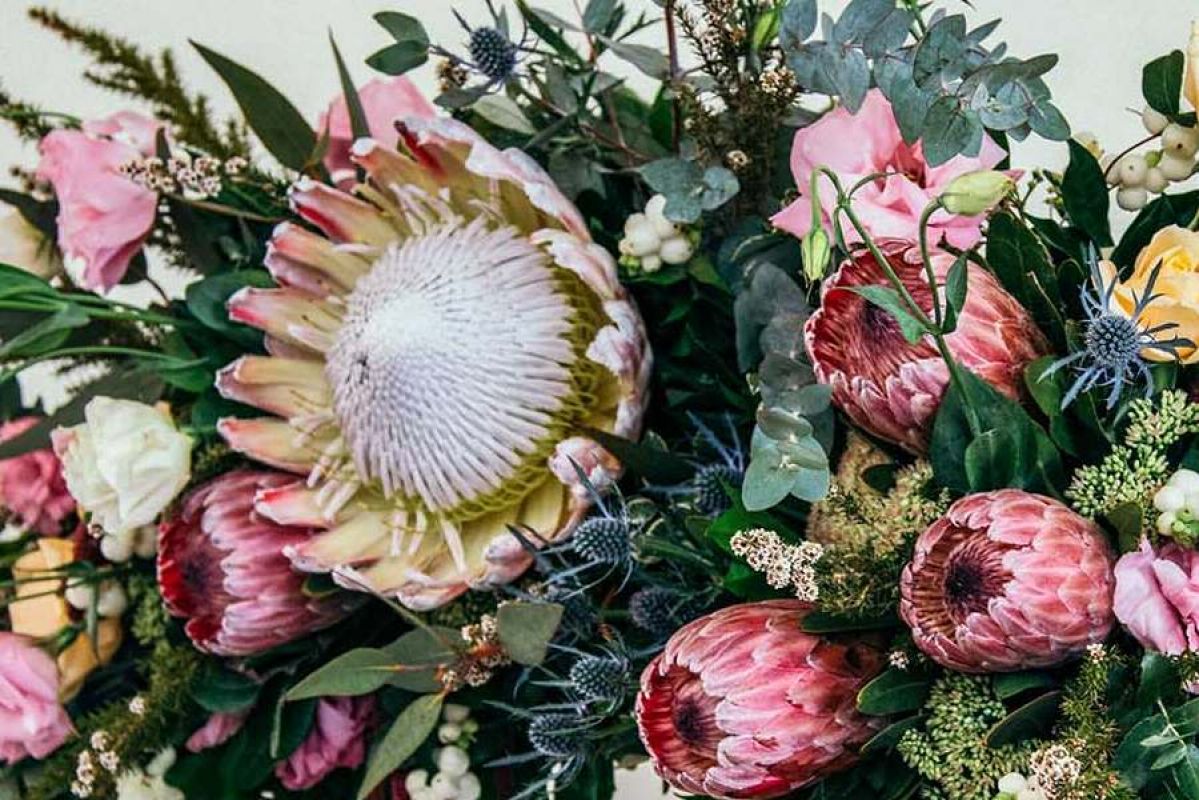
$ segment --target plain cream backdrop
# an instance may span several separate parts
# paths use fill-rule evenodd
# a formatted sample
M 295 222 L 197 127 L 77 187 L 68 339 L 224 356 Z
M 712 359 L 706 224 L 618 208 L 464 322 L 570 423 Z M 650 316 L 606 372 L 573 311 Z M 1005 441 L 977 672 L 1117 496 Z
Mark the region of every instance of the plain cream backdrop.
M 390 8 L 419 15 L 435 41 L 460 45 L 464 35 L 450 12 L 451 6 L 476 25 L 486 19 L 482 0 L 75 0 L 47 0 L 44 4 L 72 18 L 104 26 L 148 47 L 169 46 L 176 50 L 183 72 L 195 88 L 209 94 L 220 112 L 232 111 L 234 105 L 219 82 L 187 44 L 190 37 L 260 71 L 314 121 L 338 87 L 327 38 L 331 28 L 357 79 L 365 80 L 372 75 L 361 59 L 388 42 L 385 33 L 369 18 L 373 12 Z M 1014 53 L 1025 57 L 1046 52 L 1060 53 L 1061 61 L 1048 80 L 1060 106 L 1076 128 L 1097 132 L 1109 150 L 1118 149 L 1142 136 L 1138 117 L 1128 110 L 1139 106 L 1140 64 L 1173 48 L 1185 48 L 1192 16 L 1199 16 L 1199 0 L 974 0 L 973 9 L 956 0 L 941 0 L 945 7 L 962 10 L 977 24 L 1001 15 L 1005 20 L 996 37 L 1008 40 Z M 120 107 L 121 101 L 83 82 L 84 57 L 26 19 L 26 0 L 0 0 L 0 82 L 13 96 L 83 117 L 103 115 Z M 1064 162 L 1064 146 L 1034 140 L 1016 145 L 1014 162 L 1018 167 L 1059 166 Z M 620 775 L 620 800 L 642 800 L 659 796 L 657 781 L 645 769 Z M 5 129 L 0 132 L 0 166 L 34 163 L 35 151 Z M 576 0 L 533 0 L 535 4 L 564 15 L 571 13 Z M 434 85 L 428 66 L 413 76 L 427 89 Z M 835 15 L 847 0 L 827 0 L 821 5 Z M 633 8 L 650 7 L 651 0 L 626 0 Z M 642 39 L 654 44 L 656 32 Z M 625 75 L 617 63 L 607 67 Z

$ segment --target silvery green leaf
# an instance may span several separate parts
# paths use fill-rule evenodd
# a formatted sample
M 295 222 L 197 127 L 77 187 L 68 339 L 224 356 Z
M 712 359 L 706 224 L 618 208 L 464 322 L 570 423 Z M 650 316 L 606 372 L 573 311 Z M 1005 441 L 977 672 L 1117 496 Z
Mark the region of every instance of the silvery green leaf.
M 793 468 L 816 469 L 825 469 L 828 465 L 827 455 L 816 439 L 810 435 L 796 441 L 790 440 L 777 443 L 777 447 L 784 459 L 783 463 Z
M 870 85 L 870 68 L 865 54 L 859 49 L 830 46 L 820 51 L 819 68 L 833 89 L 833 93 L 839 96 L 847 109 L 854 114 L 860 109 Z
M 780 41 L 785 48 L 789 49 L 797 47 L 810 37 L 815 30 L 817 22 L 817 0 L 788 0 L 782 11 L 780 33 Z
M 810 418 L 814 431 L 813 436 L 819 442 L 826 452 L 831 452 L 834 444 L 836 420 L 836 415 L 831 405 L 826 410 Z
M 757 374 L 763 402 L 773 405 L 783 405 L 783 398 L 815 382 L 815 376 L 811 367 L 805 363 L 767 351 L 758 370 Z
M 832 16 L 826 12 L 821 12 L 821 32 L 823 40 L 833 40 L 833 33 L 836 23 Z
M 576 23 L 570 22 L 554 13 L 538 7 L 530 7 L 528 11 L 546 24 L 552 27 L 578 32 L 582 32 L 582 28 Z
M 788 409 L 760 406 L 756 414 L 757 424 L 764 435 L 777 442 L 796 441 L 811 436 L 812 426 L 800 415 Z
M 979 45 L 995 31 L 1001 23 L 1001 20 L 997 18 L 974 29 L 967 34 L 966 41 L 971 47 L 975 47 Z
M 962 15 L 955 15 L 944 18 L 931 26 L 916 48 L 914 59 L 914 76 L 918 84 L 923 85 L 926 80 L 947 81 L 961 77 L 966 46 L 963 40 L 966 33 L 966 21 Z
M 880 87 L 891 103 L 896 119 L 905 142 L 913 143 L 920 138 L 923 132 L 925 120 L 933 98 L 915 83 L 911 65 L 898 59 L 887 59 L 876 66 L 875 77 Z
M 545 66 L 545 93 L 550 102 L 558 109 L 567 114 L 573 113 L 577 110 L 578 102 L 576 92 L 571 88 L 564 70 L 559 63 L 548 61 Z
M 912 15 L 908 10 L 901 8 L 894 8 L 863 40 L 862 44 L 866 55 L 873 59 L 879 59 L 902 47 L 907 40 L 912 22 Z
M 833 46 L 824 42 L 813 42 L 793 51 L 789 56 L 788 65 L 795 74 L 799 84 L 808 88 L 815 92 L 826 94 L 836 94 L 836 89 L 826 75 L 822 65 L 824 58 L 823 54 Z
M 1043 101 L 1033 106 L 1029 111 L 1028 122 L 1032 130 L 1044 138 L 1056 141 L 1064 141 L 1070 137 L 1070 126 L 1063 114 L 1051 102 Z
M 491 94 L 480 98 L 474 105 L 473 109 L 488 122 L 505 129 L 528 135 L 534 135 L 536 131 L 517 103 L 505 94 Z
M 742 487 L 742 501 L 748 511 L 759 511 L 773 507 L 783 500 L 790 492 L 795 482 L 795 471 L 781 468 L 782 457 L 776 448 L 770 447 L 755 451 L 745 472 Z
M 1005 133 L 1010 139 L 1018 142 L 1025 141 L 1032 132 L 1031 128 L 1027 123 L 1007 130 Z
M 813 384 L 798 390 L 797 397 L 798 409 L 804 416 L 809 418 L 825 411 L 831 406 L 832 387 L 827 384 Z
M 631 64 L 644 74 L 657 80 L 665 80 L 669 75 L 670 68 L 668 58 L 658 48 L 619 41 L 603 36 L 597 36 L 615 55 Z
M 895 9 L 895 0 L 851 0 L 834 26 L 831 39 L 839 44 L 859 43 L 865 40 Z
M 709 167 L 704 173 L 701 200 L 704 210 L 712 211 L 723 205 L 736 195 L 740 189 L 740 184 L 735 174 L 729 169 L 722 167 Z
M 668 220 L 682 224 L 691 224 L 698 221 L 703 211 L 703 206 L 699 194 L 689 194 L 685 195 L 667 195 L 667 202 L 662 213 Z
M 705 172 L 697 163 L 678 158 L 663 158 L 640 167 L 639 171 L 642 177 L 653 191 L 668 196 L 684 195 L 698 192 L 702 187 Z
M 980 85 L 971 101 L 971 108 L 977 112 L 983 125 L 989 129 L 1005 131 L 1024 124 L 1029 118 L 1029 109 L 1024 96 L 1017 84 L 1009 83 L 992 96 L 985 87 Z
M 800 469 L 797 473 L 790 494 L 800 500 L 812 503 L 818 502 L 827 496 L 831 483 L 830 469 L 826 468 Z
M 573 201 L 583 192 L 589 190 L 603 195 L 604 184 L 594 165 L 574 154 L 566 153 L 555 153 L 549 157 L 547 169 L 558 187 Z
M 925 120 L 923 139 L 925 155 L 930 166 L 937 166 L 960 154 L 976 155 L 981 147 L 983 127 L 975 112 L 962 108 L 957 98 L 946 94 L 933 103 Z
M 589 0 L 583 15 L 583 26 L 586 31 L 592 33 L 602 33 L 610 21 L 616 9 L 616 0 Z

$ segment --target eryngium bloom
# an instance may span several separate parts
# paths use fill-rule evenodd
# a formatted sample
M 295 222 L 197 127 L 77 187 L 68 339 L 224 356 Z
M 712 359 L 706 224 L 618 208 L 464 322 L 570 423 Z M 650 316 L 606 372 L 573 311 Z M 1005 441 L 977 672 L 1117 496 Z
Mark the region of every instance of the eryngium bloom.
M 832 385 L 834 403 L 859 427 L 919 455 L 925 453 L 932 421 L 948 383 L 947 367 L 930 336 L 911 346 L 904 338 L 895 317 L 852 290 L 860 285 L 891 285 L 871 253 L 862 250 L 823 284 L 821 307 L 813 313 L 805 327 L 806 346 L 819 381 Z M 955 331 L 946 337 L 951 353 L 962 365 L 1013 399 L 1018 398 L 1026 364 L 1049 352 L 1046 341 L 1025 309 L 985 270 L 972 264 L 968 269 L 968 293 Z M 931 313 L 931 295 L 918 251 L 895 242 L 882 247 L 892 267 L 921 308 Z M 938 281 L 944 281 L 954 258 L 935 252 L 932 258 Z
M 226 397 L 267 410 L 275 417 L 222 420 L 219 429 L 233 449 L 307 479 L 293 488 L 265 493 L 256 508 L 279 523 L 321 527 L 324 532 L 288 550 L 298 568 L 330 573 L 345 587 L 394 596 L 414 609 L 436 608 L 472 587 L 505 583 L 520 574 L 532 560 L 510 528 L 533 530 L 542 541 L 560 537 L 582 518 L 589 499 L 562 448 L 581 465 L 615 463 L 585 432 L 599 428 L 627 438 L 638 436 L 651 364 L 643 323 L 618 281 L 613 259 L 590 238 L 583 218 L 540 167 L 519 150 L 498 151 L 462 123 L 446 119 L 410 119 L 400 127 L 402 153 L 361 138 L 350 155 L 367 179 L 349 194 L 304 178 L 292 189 L 291 205 L 320 234 L 287 222 L 274 232 L 266 262 L 279 288 L 242 290 L 229 301 L 231 318 L 265 330 L 269 357 L 245 356 L 222 371 L 217 386 Z
M 718 798 L 768 798 L 786 794 L 855 762 L 858 748 L 881 726 L 881 719 L 862 716 L 856 709 L 856 695 L 863 685 L 882 670 L 884 658 L 879 650 L 862 640 L 835 642 L 802 632 L 799 625 L 810 607 L 796 600 L 776 600 L 727 607 L 680 628 L 642 675 L 636 713 L 640 734 L 660 776 L 680 791 Z
M 283 549 L 303 543 L 314 534 L 310 529 L 278 525 L 254 511 L 256 497 L 292 483 L 294 479 L 281 473 L 240 470 L 223 475 L 188 494 L 176 516 L 160 525 L 157 561 L 158 583 L 166 605 L 172 615 L 186 618 L 185 631 L 199 649 L 223 656 L 244 656 L 261 652 L 340 621 L 349 606 L 345 596 L 308 597 L 303 591 L 304 576 L 293 569 Z
M 1095 524 L 1055 500 L 1013 488 L 963 497 L 917 539 L 914 557 L 902 574 L 900 614 L 911 628 L 915 643 L 936 662 L 950 669 L 971 673 L 1013 671 L 1056 665 L 1106 639 L 1113 625 L 1114 556 L 1107 540 Z

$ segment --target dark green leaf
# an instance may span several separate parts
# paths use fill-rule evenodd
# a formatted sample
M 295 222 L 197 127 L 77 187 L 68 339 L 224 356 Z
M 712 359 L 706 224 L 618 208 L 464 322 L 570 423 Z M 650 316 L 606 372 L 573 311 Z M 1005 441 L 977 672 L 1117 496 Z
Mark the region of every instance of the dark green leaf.
M 330 43 L 334 56 L 341 86 L 347 109 L 352 135 L 354 139 L 369 137 L 371 133 L 364 108 L 356 87 L 333 36 L 331 31 L 329 37 Z
M 670 68 L 668 59 L 660 49 L 646 45 L 632 44 L 602 36 L 596 37 L 604 42 L 614 54 L 623 60 L 631 64 L 644 74 L 657 80 L 666 80 L 669 76 Z
M 372 18 L 381 26 L 398 42 L 417 42 L 427 46 L 430 41 L 422 23 L 415 17 L 401 12 L 388 11 L 376 13 Z
M 1035 233 L 1014 216 L 1006 212 L 1000 212 L 992 215 L 989 221 L 986 248 L 987 263 L 1004 288 L 1032 313 L 1037 323 L 1057 342 L 1064 345 L 1064 323 L 1057 272 L 1044 245 Z
M 862 713 L 874 716 L 884 716 L 918 710 L 922 707 L 927 697 L 931 686 L 930 679 L 926 675 L 910 670 L 889 669 L 865 685 L 858 694 L 857 707 Z
M 374 53 L 365 60 L 369 67 L 383 73 L 395 76 L 402 75 L 424 64 L 428 59 L 428 45 L 412 41 L 404 41 L 390 45 Z
M 372 750 L 366 765 L 364 777 L 357 796 L 358 800 L 365 800 L 382 781 L 403 765 L 405 761 L 417 751 L 436 727 L 444 700 L 442 694 L 429 694 L 416 699 L 397 717 L 385 735 Z
M 860 751 L 862 755 L 870 755 L 891 750 L 895 748 L 905 733 L 918 727 L 923 720 L 920 716 L 910 716 L 889 725 L 863 744 Z
M 1062 692 L 1053 691 L 1039 696 L 1012 712 L 993 726 L 987 734 L 986 743 L 988 747 L 998 747 L 1044 736 L 1049 733 L 1058 714 L 1062 699 Z
M 396 659 L 389 653 L 382 649 L 360 648 L 348 652 L 326 663 L 289 689 L 285 699 L 292 701 L 328 696 L 356 696 L 368 694 L 388 684 L 395 674 Z
M 261 684 L 240 673 L 214 665 L 202 673 L 200 678 L 191 689 L 192 698 L 205 710 L 215 713 L 225 713 L 241 711 L 255 704 L 261 690 Z
M 589 0 L 582 16 L 583 28 L 590 33 L 604 33 L 616 10 L 616 0 Z
M 261 333 L 255 329 L 230 320 L 226 304 L 232 295 L 246 287 L 267 288 L 273 287 L 274 283 L 269 274 L 262 270 L 243 270 L 212 275 L 188 286 L 185 295 L 185 302 L 191 314 L 208 328 L 217 331 L 242 344 L 254 347 L 261 343 Z
M 805 632 L 817 634 L 844 633 L 843 632 L 884 630 L 893 628 L 900 624 L 898 618 L 892 614 L 870 618 L 847 617 L 817 610 L 806 614 L 800 626 Z
M 191 43 L 228 86 L 251 127 L 268 151 L 283 165 L 301 172 L 308 166 L 317 143 L 316 135 L 303 116 L 290 101 L 260 76 L 220 54 L 193 41 Z
M 1186 58 L 1181 50 L 1175 50 L 1146 64 L 1142 72 L 1142 91 L 1144 98 L 1150 107 L 1167 116 L 1177 115 L 1180 110 L 1180 99 Z
M 993 688 L 997 696 L 1002 700 L 1007 700 L 1034 689 L 1049 689 L 1054 688 L 1060 684 L 1051 673 L 1040 671 L 1024 671 L 1026 672 L 1009 673 L 995 675 L 992 681 Z
M 1121 267 L 1130 267 L 1139 253 L 1147 246 L 1153 235 L 1163 228 L 1172 225 L 1188 226 L 1199 211 L 1199 190 L 1176 194 L 1164 194 L 1146 205 L 1136 216 L 1111 255 L 1111 260 Z
M 955 260 L 948 273 L 945 285 L 945 292 L 947 303 L 945 314 L 945 332 L 949 333 L 956 329 L 957 321 L 966 303 L 968 287 L 968 253 L 963 252 Z
M 1069 163 L 1062 177 L 1061 192 L 1066 214 L 1072 223 L 1082 230 L 1100 247 L 1110 246 L 1112 242 L 1108 217 L 1109 203 L 1109 192 L 1102 170 L 1094 156 L 1078 142 L 1071 139 L 1068 143 L 1070 154 Z
M 651 482 L 664 485 L 676 484 L 689 479 L 694 475 L 695 468 L 683 459 L 663 449 L 645 441 L 638 443 L 595 429 L 588 429 L 587 434 L 619 460 L 626 470 Z

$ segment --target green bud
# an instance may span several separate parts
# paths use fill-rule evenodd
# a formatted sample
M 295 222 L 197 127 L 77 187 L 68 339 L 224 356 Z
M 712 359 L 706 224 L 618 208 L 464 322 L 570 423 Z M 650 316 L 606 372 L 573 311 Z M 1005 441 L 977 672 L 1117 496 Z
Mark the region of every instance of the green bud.
M 966 216 L 977 216 L 990 210 L 1011 193 L 1015 187 L 1013 179 L 1003 172 L 992 170 L 983 170 L 964 174 L 952 180 L 940 197 L 940 203 L 950 213 Z
M 813 227 L 801 242 L 801 251 L 805 276 L 812 282 L 818 281 L 824 276 L 831 257 L 831 250 L 828 236 L 822 227 Z

